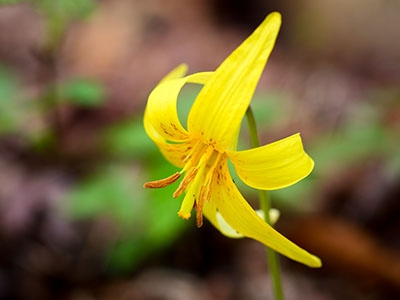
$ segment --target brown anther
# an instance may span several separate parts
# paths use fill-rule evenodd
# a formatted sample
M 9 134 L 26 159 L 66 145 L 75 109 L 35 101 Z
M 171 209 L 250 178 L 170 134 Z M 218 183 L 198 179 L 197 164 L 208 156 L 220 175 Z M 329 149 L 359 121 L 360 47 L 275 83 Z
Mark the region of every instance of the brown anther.
M 203 224 L 203 218 L 202 214 L 204 201 L 204 195 L 206 190 L 206 186 L 202 186 L 201 189 L 198 202 L 197 204 L 196 213 L 196 219 L 197 227 L 200 228 Z
M 197 212 L 196 219 L 197 227 L 200 228 L 202 227 L 203 223 L 203 217 L 201 213 L 200 216 Z
M 206 197 L 206 202 L 208 203 L 211 197 L 211 189 L 209 185 L 208 187 Z
M 164 179 L 159 180 L 150 182 L 146 182 L 143 186 L 145 187 L 143 188 L 162 188 L 167 186 L 173 183 L 180 178 L 181 174 L 178 172 Z
M 177 190 L 174 192 L 173 197 L 175 198 L 179 197 L 186 188 L 187 186 L 193 179 L 196 175 L 198 171 L 198 169 L 196 166 L 189 171 L 188 172 L 180 183 L 180 184 Z

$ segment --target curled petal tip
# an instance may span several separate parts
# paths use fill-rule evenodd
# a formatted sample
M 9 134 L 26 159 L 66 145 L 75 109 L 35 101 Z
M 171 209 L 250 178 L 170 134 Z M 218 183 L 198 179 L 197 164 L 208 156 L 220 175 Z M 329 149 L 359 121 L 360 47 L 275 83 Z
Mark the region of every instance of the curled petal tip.
M 268 15 L 268 16 L 272 18 L 272 17 L 281 19 L 282 18 L 280 12 L 276 11 L 273 12 Z
M 321 259 L 316 256 L 312 255 L 313 257 L 313 263 L 311 264 L 309 264 L 309 266 L 314 268 L 318 268 L 322 267 L 322 263 Z

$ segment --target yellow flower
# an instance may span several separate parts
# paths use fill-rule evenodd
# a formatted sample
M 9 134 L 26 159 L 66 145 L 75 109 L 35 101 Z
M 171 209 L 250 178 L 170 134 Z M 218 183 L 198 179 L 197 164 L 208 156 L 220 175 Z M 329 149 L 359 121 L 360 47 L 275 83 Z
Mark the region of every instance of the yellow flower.
M 260 76 L 274 45 L 281 23 L 281 15 L 275 12 L 270 14 L 256 30 L 213 72 L 202 72 L 183 77 L 187 69 L 186 65 L 180 65 L 164 78 L 149 96 L 144 118 L 144 125 L 147 133 L 167 159 L 182 170 L 165 179 L 146 183 L 145 188 L 161 188 L 173 183 L 185 174 L 173 196 L 175 198 L 186 192 L 178 215 L 185 219 L 190 218 L 192 209 L 196 209 L 197 226 L 201 227 L 203 213 L 210 222 L 224 234 L 230 237 L 240 237 L 244 236 L 255 239 L 288 257 L 311 267 L 321 267 L 320 259 L 297 246 L 272 228 L 256 213 L 242 196 L 235 185 L 228 171 L 228 157 L 232 163 L 239 177 L 247 184 L 255 189 L 270 190 L 279 189 L 292 185 L 307 176 L 313 168 L 314 164 L 311 158 L 304 152 L 300 135 L 296 134 L 268 145 L 244 151 L 235 151 L 241 122 L 250 102 Z M 193 83 L 204 84 L 189 113 L 187 123 L 188 131 L 181 125 L 177 113 L 177 97 L 182 87 L 188 82 Z

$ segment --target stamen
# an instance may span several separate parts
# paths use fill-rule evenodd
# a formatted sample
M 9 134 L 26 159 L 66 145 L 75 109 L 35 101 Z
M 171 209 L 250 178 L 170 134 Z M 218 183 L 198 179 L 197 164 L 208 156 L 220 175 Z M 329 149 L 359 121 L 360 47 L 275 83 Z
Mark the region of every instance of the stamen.
M 200 142 L 196 142 L 196 143 L 189 155 L 184 159 L 184 163 L 185 161 L 186 163 L 184 167 L 181 171 L 181 173 L 183 173 L 190 169 L 192 166 L 196 165 L 198 161 L 203 153 L 204 144 Z
M 211 195 L 211 187 L 212 181 L 209 181 L 211 182 L 207 185 L 206 196 L 206 202 L 208 203 L 210 199 Z
M 201 188 L 199 197 L 198 202 L 196 206 L 196 219 L 197 227 L 200 228 L 203 224 L 203 218 L 202 213 L 204 204 L 204 200 L 208 203 L 210 199 L 211 195 L 211 186 L 213 178 L 217 169 L 218 164 L 223 154 L 219 153 L 218 154 L 214 162 L 212 167 L 208 170 L 204 184 Z
M 196 153 L 199 147 L 199 146 L 203 146 L 199 140 L 197 140 L 194 144 L 191 150 L 187 156 L 183 159 L 183 162 L 186 162 L 193 157 L 193 154 Z
M 205 163 L 209 160 L 213 153 L 213 147 L 209 146 L 205 151 L 202 151 L 204 147 L 204 144 L 200 144 L 200 148 L 197 148 L 192 158 L 186 163 L 185 167 L 181 170 L 181 174 L 188 170 L 189 170 L 186 174 L 184 178 L 181 182 L 177 190 L 174 192 L 173 197 L 176 198 L 181 195 L 188 185 L 195 177 L 201 165 Z M 197 164 L 197 166 L 193 167 L 191 167 L 195 164 Z M 188 169 L 191 168 L 190 170 Z
M 204 195 L 206 188 L 204 185 L 201 188 L 201 189 L 198 202 L 196 206 L 196 219 L 197 227 L 200 228 L 203 224 L 203 218 L 202 213 L 204 201 Z
M 189 183 L 194 179 L 198 171 L 198 167 L 194 167 L 188 171 L 182 181 L 181 181 L 179 186 L 177 190 L 174 192 L 173 197 L 175 198 L 179 197 L 186 188 Z
M 202 156 L 198 164 L 199 167 L 208 161 L 212 155 L 214 151 L 214 148 L 212 146 L 208 146 L 208 147 Z
M 181 174 L 182 173 L 178 172 L 164 179 L 159 180 L 145 183 L 143 186 L 145 187 L 143 188 L 162 188 L 167 186 L 173 183 L 180 178 Z
M 216 173 L 217 172 L 218 172 L 217 168 L 220 161 L 223 155 L 222 153 L 218 153 L 218 154 L 214 162 L 212 167 L 209 170 L 206 176 L 205 182 L 208 187 L 207 192 L 207 194 L 209 194 L 211 189 L 211 183 Z M 208 195 L 207 198 L 209 199 Z

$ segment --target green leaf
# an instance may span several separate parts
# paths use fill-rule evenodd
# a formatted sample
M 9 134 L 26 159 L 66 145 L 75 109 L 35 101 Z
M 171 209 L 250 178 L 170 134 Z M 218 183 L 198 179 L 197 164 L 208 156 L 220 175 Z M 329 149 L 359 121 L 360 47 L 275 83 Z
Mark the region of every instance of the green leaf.
M 0 5 L 8 5 L 22 3 L 27 1 L 25 0 L 0 0 Z
M 188 223 L 179 218 L 177 214 L 181 201 L 171 197 L 176 186 L 170 186 L 163 189 L 151 190 L 145 190 L 142 184 L 146 181 L 165 177 L 176 171 L 158 152 L 145 167 L 147 172 L 136 173 L 129 168 L 115 164 L 111 167 L 101 169 L 94 175 L 77 184 L 67 197 L 67 205 L 66 210 L 73 219 L 91 219 L 99 217 L 108 217 L 115 222 L 116 230 L 119 234 L 116 238 L 116 243 L 110 246 L 108 257 L 109 268 L 114 272 L 123 272 L 130 271 L 149 255 L 163 249 L 173 243 Z M 149 174 L 144 178 L 144 173 Z
M 73 191 L 68 196 L 68 202 L 67 210 L 73 218 L 83 219 L 95 217 L 101 215 L 106 215 L 117 221 L 120 226 L 130 226 L 136 222 L 140 222 L 142 216 L 144 204 L 141 200 L 143 192 L 139 187 L 131 184 L 132 178 L 129 177 L 130 171 L 123 168 L 113 167 L 102 169 L 99 173 L 92 177 L 85 180 L 77 185 Z
M 18 101 L 18 91 L 20 88 L 15 75 L 12 71 L 4 67 L 0 66 L 0 134 L 2 134 L 14 132 L 18 129 L 22 122 L 23 112 Z
M 95 81 L 86 79 L 74 79 L 60 85 L 60 95 L 61 101 L 66 102 L 72 103 L 80 106 L 87 107 L 96 107 L 104 103 L 105 95 L 105 88 L 99 83 Z
M 326 136 L 319 140 L 310 150 L 310 155 L 314 160 L 316 165 L 315 169 L 318 172 L 324 173 L 334 167 L 344 167 L 362 159 L 373 153 L 383 153 L 387 147 L 387 140 L 385 137 L 385 130 L 380 123 L 369 123 L 371 124 L 352 125 L 330 137 Z
M 94 0 L 30 0 L 35 6 L 43 12 L 50 16 L 55 16 L 64 18 L 69 19 L 85 17 L 94 10 L 96 3 Z
M 142 120 L 135 119 L 115 125 L 106 130 L 103 140 L 106 151 L 116 156 L 129 158 L 144 159 L 159 152 L 157 148 L 147 135 L 144 129 Z

